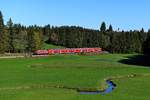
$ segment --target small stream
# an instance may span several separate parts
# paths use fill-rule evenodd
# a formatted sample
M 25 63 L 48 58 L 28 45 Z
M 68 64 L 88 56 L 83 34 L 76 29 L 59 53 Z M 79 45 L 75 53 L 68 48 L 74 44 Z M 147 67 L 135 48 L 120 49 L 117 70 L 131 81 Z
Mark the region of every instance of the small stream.
M 107 88 L 103 91 L 98 90 L 96 91 L 79 91 L 80 94 L 106 94 L 111 92 L 116 88 L 116 84 L 115 84 L 110 80 L 106 80 L 107 85 L 108 83 L 108 88 Z

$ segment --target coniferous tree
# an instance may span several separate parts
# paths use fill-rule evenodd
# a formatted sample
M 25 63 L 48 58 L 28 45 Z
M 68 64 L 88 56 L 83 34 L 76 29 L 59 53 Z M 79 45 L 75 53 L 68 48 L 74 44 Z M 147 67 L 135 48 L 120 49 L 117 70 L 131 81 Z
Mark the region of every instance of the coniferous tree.
M 14 37 L 13 40 L 14 51 L 17 52 L 25 52 L 27 47 L 27 31 L 21 28 L 23 27 L 19 24 L 15 24 L 13 27 L 14 36 L 12 37 Z
M 0 53 L 5 53 L 3 52 L 7 51 L 8 43 L 8 37 L 5 26 L 4 25 L 3 16 L 0 10 Z
M 14 40 L 14 36 L 13 27 L 13 23 L 11 17 L 7 23 L 8 30 L 8 34 L 9 40 L 8 39 L 9 47 L 8 45 L 9 51 L 10 52 L 14 52 L 15 50 L 13 49 L 15 49 L 13 44 Z
M 76 43 L 75 44 L 77 48 L 81 48 L 83 43 L 83 35 L 81 31 L 82 30 L 76 30 L 75 38 L 77 39 L 75 39 Z
M 106 30 L 106 26 L 105 22 L 102 22 L 100 29 L 101 32 L 105 32 Z
M 142 28 L 140 32 L 143 33 L 144 33 L 144 28 Z
M 41 49 L 42 43 L 42 39 L 40 30 L 38 30 L 37 26 L 33 26 L 35 27 L 32 26 L 30 28 L 29 26 L 28 35 L 28 51 L 32 52 L 36 50 Z
M 111 26 L 110 24 L 108 31 L 108 32 L 112 32 L 113 30 L 112 24 Z
M 100 29 L 100 47 L 106 49 L 108 49 L 110 44 L 110 37 L 106 32 L 106 26 L 105 22 L 102 22 Z
M 51 27 L 48 23 L 48 25 L 44 26 L 43 31 L 43 35 L 46 36 L 50 36 L 51 32 Z

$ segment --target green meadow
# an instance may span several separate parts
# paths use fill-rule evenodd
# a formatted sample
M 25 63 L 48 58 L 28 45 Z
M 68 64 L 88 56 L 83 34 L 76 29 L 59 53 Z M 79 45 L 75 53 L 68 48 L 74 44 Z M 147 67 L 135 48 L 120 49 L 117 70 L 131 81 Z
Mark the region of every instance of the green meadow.
M 58 46 L 50 44 L 44 43 L 43 42 L 42 49 L 58 49 L 59 48 L 60 49 L 65 47 L 62 46 Z
M 148 100 L 150 92 L 150 66 L 135 65 L 122 63 L 121 60 L 128 60 L 128 57 L 136 56 L 136 54 L 103 54 L 99 55 L 92 56 L 74 55 L 52 55 L 48 57 L 38 58 L 27 58 L 5 59 L 0 59 L 0 100 Z M 75 88 L 90 88 L 103 89 L 107 87 L 107 86 L 104 80 L 111 77 L 117 86 L 111 93 L 105 94 L 81 94 L 74 90 L 60 88 L 61 86 L 65 86 Z

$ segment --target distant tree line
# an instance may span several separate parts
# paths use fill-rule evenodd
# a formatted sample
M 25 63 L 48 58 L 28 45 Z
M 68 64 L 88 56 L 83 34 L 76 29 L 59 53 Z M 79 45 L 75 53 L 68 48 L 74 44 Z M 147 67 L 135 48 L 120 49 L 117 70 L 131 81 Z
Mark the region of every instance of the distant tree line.
M 43 43 L 45 42 L 51 44 L 64 46 L 70 48 L 94 47 L 99 47 L 103 48 L 103 49 L 113 53 L 143 53 L 150 54 L 150 29 L 148 32 L 144 32 L 144 31 L 143 27 L 140 31 L 134 30 L 136 31 L 114 31 L 112 26 L 111 24 L 107 30 L 105 22 L 102 23 L 99 30 L 88 29 L 80 27 L 74 26 L 66 26 L 56 27 L 48 25 L 47 25 L 43 27 L 35 25 L 31 26 L 24 26 L 20 24 L 14 24 L 11 18 L 9 20 L 6 25 L 4 25 L 3 16 L 1 12 L 0 13 L 0 53 L 29 53 L 39 49 L 43 49 Z
M 53 27 L 49 30 L 51 30 L 49 34 L 49 39 L 47 42 L 51 44 L 59 45 L 71 48 L 90 47 L 99 47 L 103 48 L 103 49 L 113 53 L 148 53 L 150 48 L 150 31 L 146 32 L 145 33 L 143 27 L 140 31 L 134 30 L 136 31 L 114 31 L 112 26 L 111 24 L 107 30 L 105 22 L 103 22 L 100 27 L 100 30 L 84 29 L 86 28 L 71 26 L 72 27 L 67 26 L 57 27 Z

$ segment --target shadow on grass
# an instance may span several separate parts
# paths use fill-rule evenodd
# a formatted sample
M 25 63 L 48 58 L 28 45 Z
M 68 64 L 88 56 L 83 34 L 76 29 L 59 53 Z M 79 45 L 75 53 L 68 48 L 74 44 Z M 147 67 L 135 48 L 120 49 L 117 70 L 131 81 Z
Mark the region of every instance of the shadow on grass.
M 124 59 L 120 60 L 119 62 L 124 64 L 133 65 L 143 66 L 150 67 L 150 56 L 144 55 L 135 55 L 133 56 L 128 56 Z

